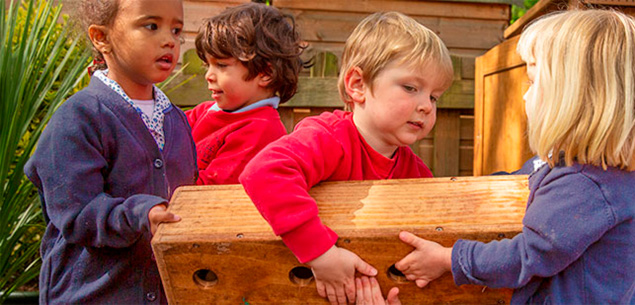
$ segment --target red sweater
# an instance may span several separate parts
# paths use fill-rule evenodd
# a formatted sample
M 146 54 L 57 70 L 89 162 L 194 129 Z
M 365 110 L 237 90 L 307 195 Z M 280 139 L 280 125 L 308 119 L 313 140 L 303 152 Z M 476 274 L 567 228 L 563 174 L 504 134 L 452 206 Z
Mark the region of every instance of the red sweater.
M 286 131 L 281 121 L 278 113 L 274 108 L 267 106 L 239 113 L 232 113 L 221 111 L 207 111 L 215 102 L 205 102 L 186 112 L 192 131 L 193 139 L 196 145 L 199 176 L 196 184 L 237 184 L 239 176 L 248 162 L 263 148 L 268 144 L 286 134 Z
M 310 188 L 322 181 L 365 180 L 432 177 L 431 171 L 412 151 L 409 147 L 399 147 L 392 159 L 386 158 L 368 145 L 356 129 L 352 119 L 352 113 L 337 110 L 332 113 L 326 112 L 318 116 L 306 118 L 298 124 L 293 133 L 274 142 L 256 156 L 247 166 L 239 179 L 257 208 L 273 229 L 302 263 L 313 260 L 328 250 L 336 241 L 337 235 L 322 223 L 318 216 L 318 208 L 316 202 L 308 193 Z

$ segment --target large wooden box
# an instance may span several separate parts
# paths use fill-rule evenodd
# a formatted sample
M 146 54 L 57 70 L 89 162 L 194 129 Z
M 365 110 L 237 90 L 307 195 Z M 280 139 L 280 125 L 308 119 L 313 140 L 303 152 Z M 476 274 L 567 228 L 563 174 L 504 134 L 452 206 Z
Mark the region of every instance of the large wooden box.
M 469 285 L 457 287 L 449 273 L 421 290 L 393 269 L 392 265 L 413 249 L 399 241 L 398 234 L 402 229 L 450 247 L 459 238 L 474 239 L 485 241 L 512 237 L 520 232 L 528 194 L 527 176 L 491 176 L 482 177 L 437 178 L 371 181 L 326 182 L 312 188 L 311 195 L 317 200 L 321 219 L 340 236 L 337 245 L 353 251 L 379 270 L 378 280 L 384 292 L 394 286 L 398 286 L 403 304 L 450 303 L 504 304 L 509 302 L 511 291 Z M 173 197 L 168 210 L 182 217 L 181 222 L 160 225 L 152 244 L 168 299 L 171 304 L 328 304 L 317 294 L 310 270 L 298 262 L 259 214 L 240 185 L 196 186 L 178 188 Z

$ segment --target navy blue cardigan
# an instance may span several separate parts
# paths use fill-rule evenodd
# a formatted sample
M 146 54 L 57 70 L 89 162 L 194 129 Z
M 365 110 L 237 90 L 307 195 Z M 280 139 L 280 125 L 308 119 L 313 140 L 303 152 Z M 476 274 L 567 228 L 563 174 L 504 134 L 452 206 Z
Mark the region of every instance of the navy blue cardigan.
M 455 243 L 452 254 L 452 273 L 457 284 L 476 284 L 489 286 L 515 288 L 511 304 L 635 304 L 635 173 L 610 168 L 606 171 L 591 165 L 574 164 L 570 167 L 544 165 L 529 177 L 530 195 L 521 233 L 512 238 L 488 243 L 460 240 Z
M 195 183 L 197 171 L 195 149 L 187 119 L 181 110 L 173 106 L 165 111 L 164 128 L 166 143 L 161 153 L 138 113 L 116 93 L 94 76 L 88 87 L 74 95 L 57 110 L 40 138 L 37 149 L 25 167 L 25 173 L 39 190 L 47 225 L 41 244 L 42 264 L 40 279 L 40 304 L 57 303 L 61 304 L 78 303 L 156 304 L 165 302 L 157 267 L 150 246 L 151 236 L 148 212 L 155 205 L 167 202 L 176 187 Z

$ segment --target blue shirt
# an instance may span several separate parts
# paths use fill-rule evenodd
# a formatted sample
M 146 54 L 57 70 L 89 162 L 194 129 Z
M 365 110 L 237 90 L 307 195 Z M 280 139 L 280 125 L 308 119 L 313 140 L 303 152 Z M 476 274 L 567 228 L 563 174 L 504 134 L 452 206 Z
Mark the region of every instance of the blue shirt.
M 469 284 L 514 288 L 512 304 L 532 303 L 537 304 L 553 303 L 558 304 L 635 304 L 635 173 L 610 168 L 606 171 L 591 165 L 575 164 L 571 167 L 559 166 L 551 168 L 546 164 L 529 176 L 530 195 L 521 233 L 513 238 L 488 243 L 460 240 L 455 243 L 452 253 L 452 271 L 456 285 Z
M 102 82 L 93 77 L 88 87 L 69 98 L 55 113 L 41 136 L 35 153 L 25 166 L 25 174 L 38 187 L 47 224 L 41 247 L 42 264 L 39 284 L 41 304 L 96 303 L 135 304 L 156 304 L 165 302 L 157 267 L 153 257 L 150 242 L 152 237 L 148 217 L 149 210 L 156 205 L 167 203 L 177 186 L 195 183 L 197 173 L 195 149 L 187 119 L 182 111 L 173 106 L 166 109 L 163 124 L 165 144 L 162 152 L 136 110 Z

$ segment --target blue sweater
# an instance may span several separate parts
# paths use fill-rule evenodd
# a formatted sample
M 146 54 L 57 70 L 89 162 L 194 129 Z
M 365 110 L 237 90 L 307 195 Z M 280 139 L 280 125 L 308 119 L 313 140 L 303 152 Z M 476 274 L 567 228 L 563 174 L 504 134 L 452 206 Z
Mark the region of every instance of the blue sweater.
M 74 95 L 57 110 L 41 137 L 36 151 L 25 167 L 25 173 L 39 190 L 47 225 L 41 244 L 42 266 L 40 276 L 40 304 L 96 303 L 137 304 L 151 304 L 166 303 L 150 244 L 151 236 L 148 212 L 155 205 L 167 203 L 175 188 L 195 182 L 197 172 L 195 150 L 187 119 L 181 110 L 173 106 L 165 111 L 164 128 L 166 143 L 162 153 L 138 113 L 115 92 L 93 76 L 88 87 Z
M 635 172 L 628 172 L 610 168 L 606 171 L 594 166 L 576 164 L 571 167 L 555 167 L 543 166 L 529 177 L 530 193 L 526 213 L 523 222 L 523 232 L 512 238 L 488 243 L 460 240 L 455 243 L 452 254 L 452 271 L 456 285 L 475 284 L 497 287 L 515 288 L 512 304 L 536 303 L 577 304 L 635 304 Z

